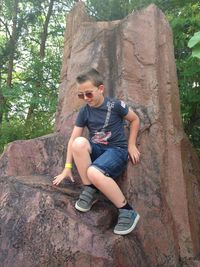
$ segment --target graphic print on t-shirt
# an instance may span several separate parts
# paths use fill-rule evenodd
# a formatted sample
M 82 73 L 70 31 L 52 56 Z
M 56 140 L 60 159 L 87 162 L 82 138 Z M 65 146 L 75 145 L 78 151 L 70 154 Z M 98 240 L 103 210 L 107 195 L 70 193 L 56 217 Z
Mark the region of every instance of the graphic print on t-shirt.
M 93 143 L 97 143 L 106 144 L 107 146 L 108 142 L 107 140 L 111 137 L 111 133 L 110 131 L 108 132 L 101 131 L 97 132 L 97 130 L 91 140 Z
M 96 131 L 94 135 L 91 140 L 94 143 L 108 144 L 108 140 L 111 136 L 112 135 L 111 131 L 105 132 L 105 129 L 108 125 L 111 114 L 112 107 L 113 109 L 114 107 L 114 102 L 112 102 L 108 101 L 107 106 L 107 112 L 105 122 L 101 131 Z

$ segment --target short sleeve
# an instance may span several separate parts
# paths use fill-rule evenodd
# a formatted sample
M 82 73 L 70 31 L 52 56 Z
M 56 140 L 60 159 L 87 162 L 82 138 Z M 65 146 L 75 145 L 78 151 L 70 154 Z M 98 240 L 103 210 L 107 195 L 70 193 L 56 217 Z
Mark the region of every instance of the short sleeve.
M 120 100 L 117 100 L 115 103 L 115 108 L 119 115 L 122 117 L 126 116 L 128 113 L 129 109 L 127 105 L 124 101 Z
M 75 122 L 75 125 L 79 127 L 85 127 L 87 123 L 87 119 L 85 107 L 82 107 L 79 112 Z

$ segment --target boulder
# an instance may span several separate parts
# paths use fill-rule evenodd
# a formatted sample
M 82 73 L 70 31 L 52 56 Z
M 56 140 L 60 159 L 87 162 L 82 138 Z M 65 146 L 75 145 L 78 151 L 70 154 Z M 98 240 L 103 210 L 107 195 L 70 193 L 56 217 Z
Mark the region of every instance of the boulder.
M 154 4 L 142 10 L 132 13 L 121 21 L 103 22 L 95 22 L 86 14 L 84 3 L 80 2 L 72 10 L 68 17 L 66 33 L 55 129 L 54 134 L 26 141 L 17 141 L 10 144 L 0 158 L 0 206 L 0 261 L 4 267 L 64 266 L 75 267 L 83 266 L 150 267 L 200 266 L 200 186 L 200 167 L 199 160 L 183 129 L 180 112 L 180 104 L 171 30 L 165 16 Z M 100 194 L 98 202 L 89 213 L 82 214 L 74 209 L 74 204 L 81 189 L 80 179 L 75 169 L 75 185 L 66 180 L 59 188 L 52 185 L 52 177 L 62 170 L 65 159 L 67 142 L 74 124 L 75 118 L 82 103 L 76 96 L 75 76 L 88 67 L 95 67 L 105 76 L 106 95 L 124 100 L 132 107 L 141 119 L 141 125 L 137 142 L 141 155 L 141 162 L 134 166 L 129 163 L 126 173 L 118 181 L 129 201 L 141 215 L 140 222 L 134 231 L 126 236 L 115 236 L 112 231 L 117 217 L 116 208 Z

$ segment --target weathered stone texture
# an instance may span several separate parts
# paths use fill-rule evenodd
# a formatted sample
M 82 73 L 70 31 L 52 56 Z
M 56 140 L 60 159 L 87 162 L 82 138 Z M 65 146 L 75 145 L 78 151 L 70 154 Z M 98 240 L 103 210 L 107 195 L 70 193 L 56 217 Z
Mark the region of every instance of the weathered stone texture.
M 190 143 L 184 133 L 181 121 L 179 98 L 171 30 L 162 12 L 152 5 L 145 9 L 131 14 L 122 21 L 106 22 L 94 22 L 86 14 L 83 3 L 80 2 L 72 11 L 68 18 L 61 77 L 56 123 L 56 134 L 27 141 L 17 141 L 9 145 L 0 161 L 1 186 L 0 193 L 1 202 L 0 217 L 1 227 L 0 260 L 5 267 L 26 266 L 69 266 L 77 267 L 82 266 L 151 267 L 160 266 L 164 267 L 199 266 L 200 244 L 200 168 L 199 161 Z M 112 234 L 112 229 L 116 219 L 116 211 L 103 197 L 88 214 L 81 214 L 74 209 L 74 203 L 80 189 L 78 176 L 76 172 L 76 184 L 72 186 L 69 181 L 57 188 L 51 185 L 52 176 L 61 171 L 65 157 L 65 148 L 78 110 L 82 103 L 76 96 L 75 76 L 89 67 L 94 67 L 104 74 L 107 91 L 106 94 L 124 99 L 139 115 L 141 122 L 138 144 L 141 155 L 141 163 L 135 166 L 129 165 L 126 173 L 119 181 L 123 191 L 131 203 L 141 215 L 141 220 L 134 232 L 124 238 Z

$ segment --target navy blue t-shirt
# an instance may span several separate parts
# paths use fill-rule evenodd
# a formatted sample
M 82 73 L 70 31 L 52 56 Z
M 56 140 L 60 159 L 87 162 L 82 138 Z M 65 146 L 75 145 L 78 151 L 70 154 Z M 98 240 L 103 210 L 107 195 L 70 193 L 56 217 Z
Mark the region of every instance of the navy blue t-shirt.
M 79 127 L 87 127 L 89 131 L 89 137 L 91 142 L 96 143 L 112 146 L 122 147 L 127 148 L 127 139 L 125 135 L 124 128 L 124 122 L 123 118 L 127 115 L 128 111 L 128 107 L 123 101 L 115 99 L 110 99 L 106 97 L 102 105 L 96 108 L 95 107 L 91 107 L 87 104 L 81 108 L 78 115 L 76 120 L 75 125 Z

